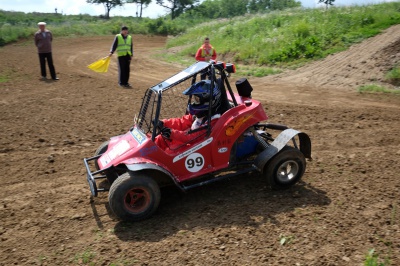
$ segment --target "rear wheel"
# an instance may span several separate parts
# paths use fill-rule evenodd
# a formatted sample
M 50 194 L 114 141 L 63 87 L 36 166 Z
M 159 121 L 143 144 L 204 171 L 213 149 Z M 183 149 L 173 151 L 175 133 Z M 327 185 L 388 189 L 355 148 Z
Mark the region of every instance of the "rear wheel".
M 109 202 L 111 210 L 122 220 L 129 221 L 139 221 L 149 217 L 157 210 L 161 196 L 159 187 L 155 180 L 143 174 L 127 172 L 117 178 L 111 186 L 109 193 Z
M 300 180 L 304 173 L 306 168 L 306 162 L 303 153 L 299 150 L 290 146 L 286 146 L 267 163 L 266 167 L 265 172 L 269 185 L 274 189 L 286 189 L 297 183 Z

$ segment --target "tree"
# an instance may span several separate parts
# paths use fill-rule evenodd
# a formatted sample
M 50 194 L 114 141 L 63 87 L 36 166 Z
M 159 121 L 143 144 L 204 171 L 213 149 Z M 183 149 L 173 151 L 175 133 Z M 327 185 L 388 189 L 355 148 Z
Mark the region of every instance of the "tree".
M 108 20 L 109 16 L 109 13 L 111 9 L 118 6 L 121 6 L 126 3 L 125 2 L 124 0 L 86 0 L 87 3 L 92 4 L 103 4 L 106 10 L 105 16 Z
M 220 15 L 223 17 L 228 17 L 226 18 L 243 15 L 246 13 L 247 13 L 247 5 L 248 5 L 247 1 L 241 0 L 230 0 L 229 3 L 228 3 L 224 1 L 220 1 Z
M 205 0 L 199 5 L 193 8 L 190 13 L 190 17 L 195 17 L 208 18 L 212 19 L 221 17 L 220 3 L 216 0 Z
M 332 6 L 335 1 L 336 0 L 319 0 L 319 3 L 324 3 L 326 6 L 327 9 L 330 4 Z
M 288 8 L 293 8 L 302 6 L 300 1 L 290 0 L 271 0 L 271 2 L 269 8 L 272 10 L 282 10 Z
M 248 8 L 250 13 L 262 12 L 260 13 L 262 13 L 269 10 L 282 10 L 288 8 L 300 7 L 301 6 L 301 2 L 300 1 L 292 0 L 250 0 L 249 3 Z
M 171 14 L 171 19 L 174 19 L 186 10 L 194 7 L 195 4 L 199 2 L 199 0 L 156 0 L 156 3 L 161 6 L 170 10 Z
M 152 1 L 153 0 L 126 0 L 126 3 L 137 3 L 135 4 L 140 5 L 140 11 L 139 16 L 141 19 L 142 15 L 143 5 L 145 9 L 146 8 L 148 7 L 148 6 Z

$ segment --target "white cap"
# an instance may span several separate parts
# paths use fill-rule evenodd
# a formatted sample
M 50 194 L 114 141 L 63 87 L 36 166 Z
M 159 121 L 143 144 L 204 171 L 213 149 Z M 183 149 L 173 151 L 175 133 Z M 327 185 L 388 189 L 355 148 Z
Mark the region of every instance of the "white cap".
M 41 25 L 46 25 L 46 23 L 44 22 L 40 22 L 38 23 L 39 27 Z

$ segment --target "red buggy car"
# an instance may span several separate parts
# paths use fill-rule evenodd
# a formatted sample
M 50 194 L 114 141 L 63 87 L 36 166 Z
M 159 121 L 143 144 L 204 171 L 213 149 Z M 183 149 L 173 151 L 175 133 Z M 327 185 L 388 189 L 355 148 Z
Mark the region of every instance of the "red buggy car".
M 145 93 L 139 113 L 135 118 L 134 125 L 126 134 L 112 137 L 98 148 L 93 157 L 83 159 L 87 172 L 87 179 L 93 196 L 97 196 L 98 192 L 109 191 L 109 204 L 111 209 L 120 220 L 135 221 L 147 218 L 155 212 L 159 204 L 161 196 L 160 191 L 161 187 L 173 184 L 183 191 L 234 176 L 250 172 L 259 172 L 272 188 L 285 189 L 297 183 L 305 172 L 306 164 L 305 158 L 311 158 L 311 141 L 307 134 L 295 130 L 283 125 L 266 123 L 267 117 L 261 103 L 251 97 L 252 87 L 245 78 L 235 82 L 238 93 L 234 93 L 228 81 L 229 74 L 234 72 L 234 65 L 217 62 L 198 62 L 193 65 L 162 82 L 148 89 Z M 160 120 L 174 117 L 180 117 L 188 113 L 188 104 L 194 99 L 183 94 L 183 92 L 200 81 L 200 76 L 207 76 L 212 89 L 218 88 L 219 110 L 220 116 L 216 122 L 211 122 L 212 107 L 211 103 L 207 123 L 195 130 L 191 130 L 186 134 L 196 133 L 191 140 L 176 147 L 162 148 L 156 144 L 156 139 L 161 137 Z M 98 188 L 97 179 L 107 179 L 110 185 L 110 189 Z M 211 101 L 216 96 L 210 92 Z

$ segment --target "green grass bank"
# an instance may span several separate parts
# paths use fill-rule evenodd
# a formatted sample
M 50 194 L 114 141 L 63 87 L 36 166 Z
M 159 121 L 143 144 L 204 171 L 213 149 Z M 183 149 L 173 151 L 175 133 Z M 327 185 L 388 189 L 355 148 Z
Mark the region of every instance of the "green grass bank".
M 299 8 L 273 12 L 265 14 L 244 16 L 227 19 L 215 20 L 189 28 L 186 32 L 169 40 L 167 44 L 167 48 L 176 47 L 183 47 L 176 55 L 180 60 L 185 57 L 192 58 L 202 40 L 206 36 L 210 37 L 212 45 L 216 48 L 219 55 L 241 64 L 248 65 L 283 67 L 294 67 L 309 61 L 325 57 L 330 54 L 347 49 L 351 45 L 370 37 L 374 36 L 390 26 L 400 23 L 400 2 L 393 2 L 374 5 L 343 7 L 332 7 L 328 9 L 309 9 Z

